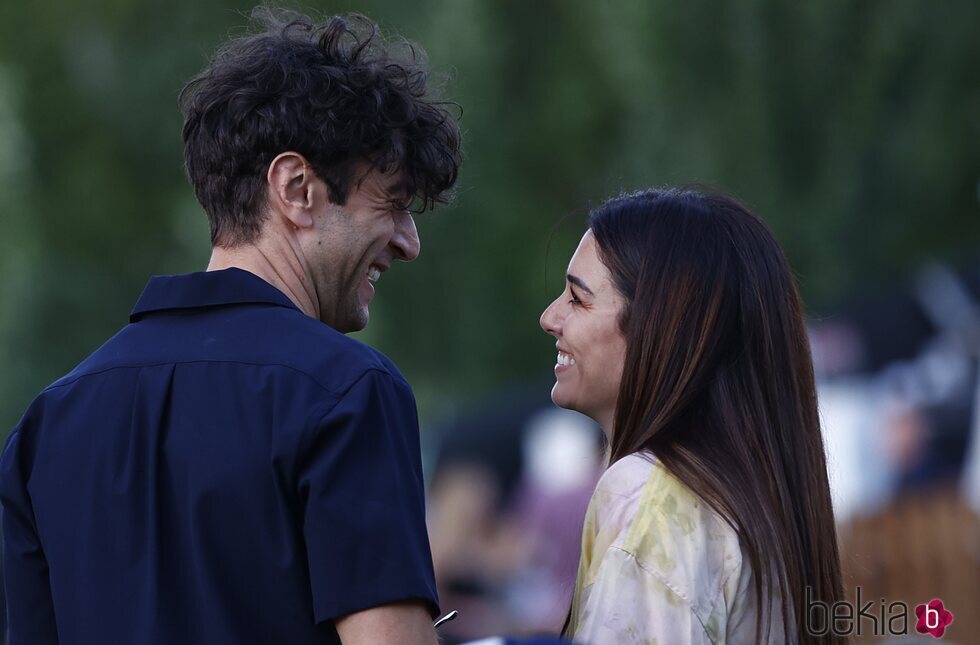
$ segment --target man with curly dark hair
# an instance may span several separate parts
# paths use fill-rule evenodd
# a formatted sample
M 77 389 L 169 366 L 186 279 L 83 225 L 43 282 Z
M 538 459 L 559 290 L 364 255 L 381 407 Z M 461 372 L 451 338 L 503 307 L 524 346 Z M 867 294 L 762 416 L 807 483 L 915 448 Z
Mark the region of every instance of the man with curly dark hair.
M 425 524 L 417 415 L 412 391 L 395 365 L 379 352 L 344 335 L 367 325 L 376 282 L 395 260 L 412 261 L 420 251 L 411 209 L 444 202 L 456 179 L 461 156 L 458 125 L 446 105 L 427 95 L 425 63 L 414 46 L 384 41 L 367 18 L 333 18 L 317 24 L 301 15 L 262 10 L 257 14 L 263 29 L 228 43 L 181 93 L 186 171 L 210 222 L 212 253 L 207 272 L 151 278 L 124 328 L 84 362 L 39 394 L 14 430 L 3 453 L 0 476 L 11 644 L 60 644 L 434 643 L 438 603 Z

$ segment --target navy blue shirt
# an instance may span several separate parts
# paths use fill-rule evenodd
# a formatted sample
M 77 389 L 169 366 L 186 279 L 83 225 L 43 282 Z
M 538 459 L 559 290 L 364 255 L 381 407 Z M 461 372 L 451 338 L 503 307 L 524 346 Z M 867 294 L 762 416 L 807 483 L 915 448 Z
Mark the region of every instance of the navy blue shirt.
M 0 461 L 0 499 L 3 505 L 4 564 L 11 644 L 301 644 L 338 642 L 332 619 L 355 611 L 399 600 L 420 599 L 435 617 L 438 607 L 425 521 L 417 415 L 412 391 L 397 368 L 381 353 L 300 312 L 283 293 L 249 272 L 232 269 L 151 279 L 124 328 L 74 370 L 41 392 L 12 432 Z

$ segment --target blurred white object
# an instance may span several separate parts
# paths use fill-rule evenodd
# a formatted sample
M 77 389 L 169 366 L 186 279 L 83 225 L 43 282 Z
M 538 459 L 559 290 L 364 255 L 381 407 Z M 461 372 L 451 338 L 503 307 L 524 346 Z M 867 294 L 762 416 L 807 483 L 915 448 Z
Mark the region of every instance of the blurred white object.
M 836 520 L 841 523 L 857 513 L 870 512 L 882 506 L 890 497 L 894 487 L 894 471 L 882 448 L 881 432 L 885 419 L 881 390 L 872 380 L 856 377 L 818 383 L 818 402 L 827 458 L 829 481 Z
M 980 513 L 980 376 L 977 378 L 977 390 L 974 400 L 974 409 L 972 425 L 972 433 L 964 466 L 963 481 L 963 493 L 964 497 L 977 513 Z
M 955 342 L 962 362 L 967 365 L 980 354 L 980 304 L 955 272 L 945 265 L 936 264 L 927 266 L 920 274 L 917 289 L 920 301 L 933 322 Z M 980 375 L 978 375 L 973 398 L 974 405 L 971 434 L 965 458 L 962 483 L 964 499 L 980 513 Z
M 525 435 L 523 452 L 526 466 L 526 475 L 542 491 L 555 494 L 578 488 L 595 476 L 598 460 L 595 424 L 581 413 L 558 408 L 544 410 L 533 417 L 528 423 L 528 429 Z

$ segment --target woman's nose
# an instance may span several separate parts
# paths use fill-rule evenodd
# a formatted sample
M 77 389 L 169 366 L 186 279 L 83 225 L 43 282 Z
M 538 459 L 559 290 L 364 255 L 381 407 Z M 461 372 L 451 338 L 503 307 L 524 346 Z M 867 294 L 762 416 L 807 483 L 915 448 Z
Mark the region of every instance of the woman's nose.
M 554 336 L 559 335 L 560 331 L 559 319 L 557 312 L 558 300 L 556 299 L 542 313 L 539 320 L 540 325 L 545 332 Z

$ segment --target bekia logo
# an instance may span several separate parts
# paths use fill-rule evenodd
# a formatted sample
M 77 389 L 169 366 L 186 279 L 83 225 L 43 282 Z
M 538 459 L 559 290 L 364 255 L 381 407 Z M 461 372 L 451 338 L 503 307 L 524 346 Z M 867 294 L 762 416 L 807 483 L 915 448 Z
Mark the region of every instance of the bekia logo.
M 908 603 L 898 601 L 888 602 L 884 599 L 863 601 L 862 589 L 859 585 L 855 590 L 855 602 L 840 601 L 830 604 L 813 598 L 811 587 L 806 587 L 804 612 L 806 619 L 806 631 L 813 636 L 825 636 L 830 635 L 847 637 L 852 635 L 894 636 L 909 635 L 910 619 L 914 614 L 916 621 L 913 629 L 920 634 L 928 634 L 937 639 L 943 638 L 947 627 L 953 622 L 953 615 L 939 598 L 917 605 L 913 611 Z
M 953 614 L 945 608 L 942 599 L 933 599 L 928 603 L 924 603 L 916 606 L 915 611 L 918 620 L 915 628 L 918 633 L 925 634 L 927 633 L 938 639 L 943 637 L 946 627 L 950 625 L 953 621 Z

